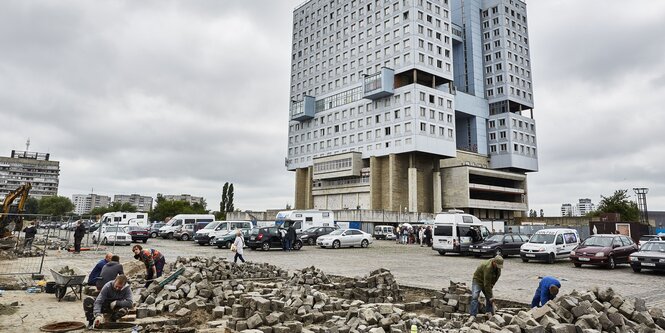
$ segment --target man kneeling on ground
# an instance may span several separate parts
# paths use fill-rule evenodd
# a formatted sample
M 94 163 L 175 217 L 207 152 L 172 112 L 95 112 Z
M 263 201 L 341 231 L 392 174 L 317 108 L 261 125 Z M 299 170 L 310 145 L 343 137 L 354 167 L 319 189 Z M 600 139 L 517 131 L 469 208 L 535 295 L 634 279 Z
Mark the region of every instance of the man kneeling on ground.
M 83 302 L 84 310 L 89 326 L 96 327 L 107 321 L 115 322 L 120 318 L 126 315 L 133 305 L 131 288 L 125 275 L 118 275 L 114 280 L 110 281 L 103 286 L 97 298 L 87 297 Z

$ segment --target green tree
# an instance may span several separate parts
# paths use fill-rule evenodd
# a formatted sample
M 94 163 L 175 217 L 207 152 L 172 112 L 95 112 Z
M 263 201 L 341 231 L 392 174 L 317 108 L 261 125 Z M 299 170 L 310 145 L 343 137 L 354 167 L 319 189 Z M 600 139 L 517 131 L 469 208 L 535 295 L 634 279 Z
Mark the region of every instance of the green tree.
M 69 198 L 60 196 L 50 196 L 46 197 L 42 197 L 39 201 L 38 208 L 39 206 L 39 213 L 49 215 L 60 216 L 73 211 L 74 205 Z
M 596 211 L 592 213 L 594 216 L 598 216 L 603 213 L 619 213 L 623 221 L 639 221 L 640 213 L 637 203 L 633 201 L 629 200 L 628 190 L 616 190 L 613 195 L 606 197 L 601 195 L 601 200 Z
M 233 212 L 234 210 L 234 204 L 233 200 L 234 198 L 234 187 L 233 183 L 231 183 L 228 188 L 227 199 L 227 203 L 226 212 Z
M 172 217 L 178 214 L 206 214 L 209 212 L 202 204 L 198 203 L 191 205 L 185 201 L 174 201 L 166 200 L 162 198 L 158 197 L 157 203 L 154 208 L 149 214 L 152 220 L 163 221 L 167 217 Z
M 24 213 L 27 214 L 38 214 L 39 212 L 39 200 L 35 198 L 31 197 L 29 197 L 26 202 L 24 209 Z

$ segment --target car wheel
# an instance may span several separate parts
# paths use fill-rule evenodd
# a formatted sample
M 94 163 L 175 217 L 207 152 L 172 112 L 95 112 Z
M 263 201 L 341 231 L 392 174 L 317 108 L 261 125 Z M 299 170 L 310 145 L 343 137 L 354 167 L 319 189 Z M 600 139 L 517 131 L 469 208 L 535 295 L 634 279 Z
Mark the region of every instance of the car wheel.
M 502 256 L 502 257 L 504 256 L 503 252 L 501 248 L 497 248 L 495 251 L 495 256 Z
M 341 248 L 340 247 L 340 241 L 336 240 L 332 243 L 332 248 L 335 249 Z
M 313 246 L 314 245 L 316 244 L 316 240 L 312 238 L 309 238 L 308 240 L 308 244 Z
M 579 268 L 583 265 L 579 263 L 574 263 L 574 267 Z
M 632 266 L 632 269 L 633 271 L 638 273 L 641 272 L 641 267 L 636 266 Z
M 158 237 L 158 233 L 156 232 L 152 232 L 150 235 L 151 238 L 156 238 Z
M 522 262 L 528 263 L 529 261 L 529 259 L 525 258 L 521 258 Z
M 232 241 L 228 241 L 224 243 L 224 247 L 228 249 L 230 249 L 232 243 L 230 242 Z
M 610 256 L 608 259 L 608 267 L 609 269 L 613 269 L 617 267 L 616 266 L 615 260 L 613 256 Z
M 555 260 L 555 258 L 554 253 L 550 253 L 548 257 L 547 262 L 549 264 L 554 264 Z
M 166 235 L 166 239 L 170 239 L 173 238 L 173 233 L 169 233 Z
M 103 245 L 108 245 L 108 241 L 107 238 L 104 238 L 102 242 Z
M 301 249 L 303 244 L 302 241 L 298 240 L 296 240 L 293 245 L 293 250 L 299 250 Z
M 439 250 L 438 253 L 443 256 L 444 255 L 447 253 L 444 251 Z
M 143 239 L 142 241 L 144 244 L 147 243 L 147 239 Z
M 265 251 L 271 250 L 270 249 L 271 246 L 270 246 L 269 242 L 264 242 L 261 246 L 262 250 Z
M 189 239 L 189 235 L 188 234 L 184 234 L 181 236 L 181 240 L 186 241 L 190 240 Z
M 367 248 L 369 244 L 368 240 L 364 239 L 363 239 L 361 243 L 361 247 L 363 248 Z

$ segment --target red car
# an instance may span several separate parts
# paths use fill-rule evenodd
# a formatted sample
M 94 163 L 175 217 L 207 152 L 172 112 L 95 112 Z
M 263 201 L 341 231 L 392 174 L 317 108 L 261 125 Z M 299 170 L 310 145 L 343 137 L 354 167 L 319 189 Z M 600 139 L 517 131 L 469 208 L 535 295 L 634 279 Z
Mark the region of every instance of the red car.
M 145 244 L 150 236 L 150 235 L 149 231 L 145 228 L 137 226 L 129 226 L 125 228 L 128 234 L 131 236 L 132 242 L 136 242 L 141 241 Z
M 614 269 L 618 263 L 629 263 L 629 258 L 630 254 L 638 250 L 637 245 L 628 237 L 623 235 L 607 234 L 598 234 L 588 238 L 573 250 L 570 254 L 570 258 L 576 267 L 580 267 L 583 265 L 596 265 L 605 266 L 610 269 Z

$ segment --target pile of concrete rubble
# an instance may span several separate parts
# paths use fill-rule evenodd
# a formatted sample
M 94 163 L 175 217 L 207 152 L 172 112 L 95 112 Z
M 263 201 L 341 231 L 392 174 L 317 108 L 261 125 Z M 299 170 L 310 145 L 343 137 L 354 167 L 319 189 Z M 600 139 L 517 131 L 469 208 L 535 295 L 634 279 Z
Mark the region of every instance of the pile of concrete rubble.
M 478 333 L 502 332 L 507 333 L 584 333 L 665 332 L 665 317 L 660 309 L 647 309 L 643 300 L 624 299 L 610 289 L 595 289 L 582 293 L 576 291 L 560 297 L 541 308 L 529 310 L 523 307 L 502 307 L 493 314 L 480 314 L 475 318 L 468 315 L 471 298 L 470 290 L 465 284 L 451 282 L 450 286 L 440 291 L 432 291 L 431 296 L 408 302 L 390 272 L 384 268 L 373 271 L 366 277 L 336 281 L 314 267 L 305 268 L 289 277 L 286 271 L 269 264 L 246 263 L 238 266 L 223 259 L 194 257 L 190 259 L 178 258 L 174 271 L 184 267 L 184 272 L 162 288 L 156 282 L 142 292 L 136 313 L 137 319 L 162 314 L 170 317 L 169 325 L 151 324 L 142 326 L 143 332 L 194 332 L 194 327 L 250 333 L 325 332 L 393 333 L 410 332 L 414 324 L 419 332 Z M 202 316 L 204 321 L 192 322 Z

